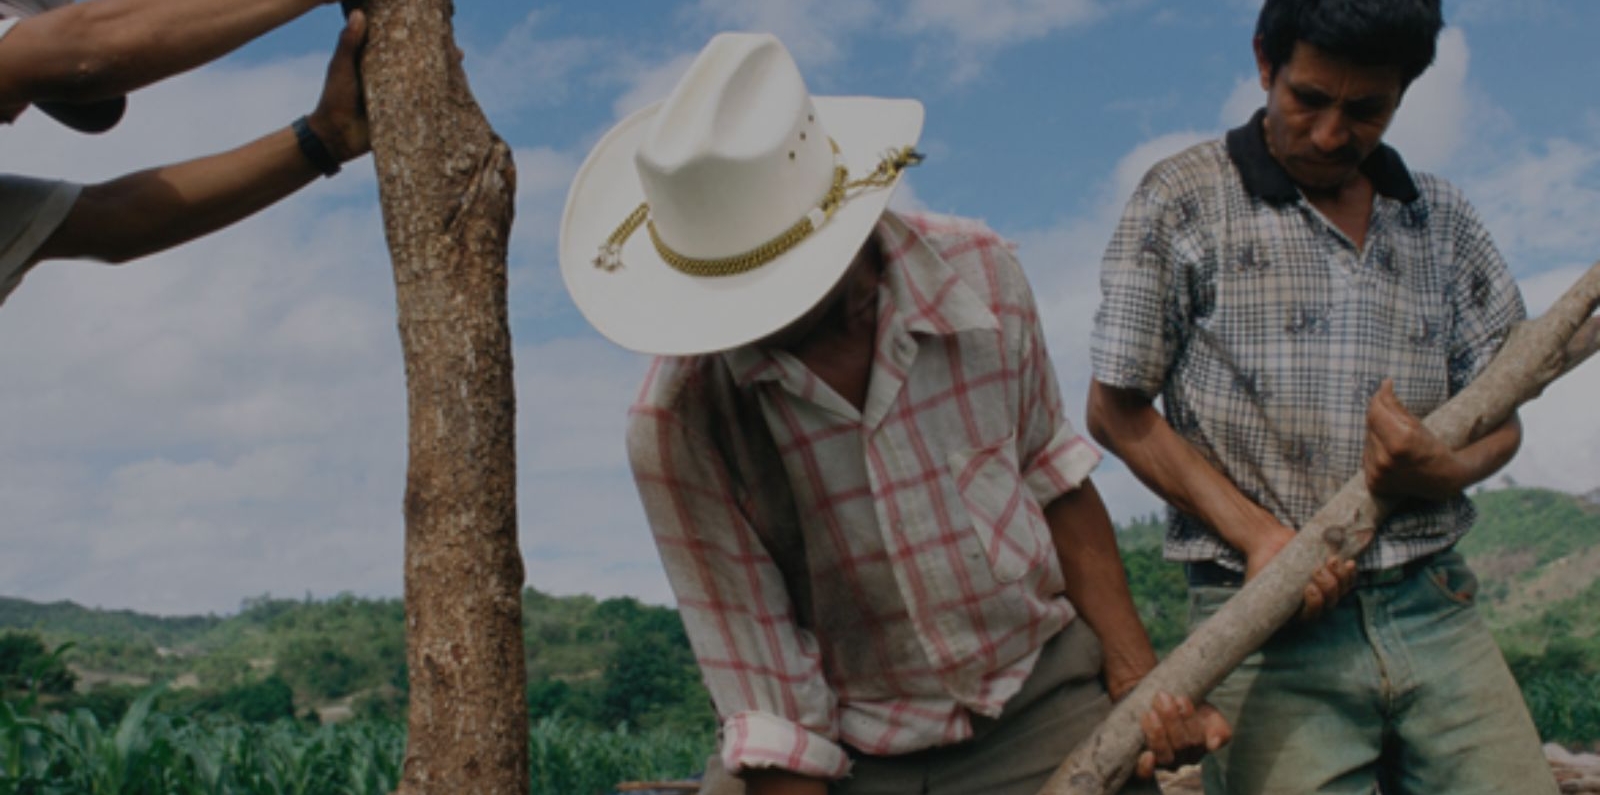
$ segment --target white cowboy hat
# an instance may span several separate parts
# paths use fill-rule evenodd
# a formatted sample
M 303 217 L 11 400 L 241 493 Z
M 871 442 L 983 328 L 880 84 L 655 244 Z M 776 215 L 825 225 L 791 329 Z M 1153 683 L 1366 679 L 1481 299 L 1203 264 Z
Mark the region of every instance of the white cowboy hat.
M 44 101 L 33 103 L 41 110 L 66 125 L 81 132 L 98 133 L 111 129 L 121 120 L 126 108 L 126 99 L 123 95 L 84 103 L 75 103 Z M 71 4 L 73 0 L 0 0 L 0 18 L 22 19 Z
M 807 313 L 837 283 L 881 216 L 903 167 L 921 158 L 912 149 L 922 131 L 923 107 L 916 100 L 857 97 L 810 97 L 791 55 L 773 35 L 720 34 L 710 41 L 666 101 L 626 117 L 595 146 L 571 186 L 560 231 L 560 264 L 567 289 L 588 321 L 607 338 L 631 350 L 661 355 L 692 355 L 729 349 L 766 337 Z

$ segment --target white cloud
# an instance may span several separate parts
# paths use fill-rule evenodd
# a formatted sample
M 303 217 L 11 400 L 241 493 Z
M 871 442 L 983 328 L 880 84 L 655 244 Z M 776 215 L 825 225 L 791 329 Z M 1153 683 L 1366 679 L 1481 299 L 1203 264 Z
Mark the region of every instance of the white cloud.
M 957 83 L 969 82 L 983 72 L 986 62 L 1007 47 L 1043 38 L 1060 31 L 1093 23 L 1108 13 L 1107 7 L 1097 0 L 908 0 L 901 24 L 912 35 L 932 35 L 937 43 L 928 48 L 933 60 L 949 62 L 952 67 L 951 79 Z
M 1085 214 L 1063 218 L 1047 229 L 1015 232 L 1019 256 L 1032 284 L 1069 419 L 1084 433 L 1084 406 L 1092 375 L 1090 344 L 1094 313 L 1100 302 L 1099 275 L 1101 256 L 1125 204 L 1144 174 L 1157 162 L 1211 136 L 1197 131 L 1166 134 L 1138 145 L 1115 165 L 1098 201 Z M 1113 517 L 1120 522 L 1158 509 L 1159 502 L 1110 454 L 1094 478 Z
M 1438 171 L 1449 164 L 1472 130 L 1468 122 L 1474 108 L 1467 85 L 1470 52 L 1464 32 L 1458 28 L 1449 28 L 1440 35 L 1435 63 L 1408 90 L 1386 140 L 1402 153 L 1410 167 L 1426 171 Z
M 1458 0 L 1449 11 L 1449 20 L 1456 23 L 1491 24 L 1508 20 L 1522 22 L 1547 19 L 1564 11 L 1555 0 Z
M 682 53 L 661 62 L 641 67 L 627 78 L 628 87 L 613 104 L 613 110 L 616 117 L 620 119 L 651 104 L 665 99 L 687 71 L 699 51 L 691 53 Z
M 1219 126 L 1223 129 L 1231 129 L 1245 122 L 1254 112 L 1265 104 L 1266 94 L 1261 87 L 1259 76 L 1252 72 L 1249 76 L 1240 78 L 1224 104 L 1219 117 Z
M 1585 493 L 1600 487 L 1600 412 L 1596 408 L 1600 401 L 1600 363 L 1592 360 L 1553 385 L 1520 412 L 1524 427 L 1524 442 L 1517 456 L 1505 471 L 1521 484 L 1548 487 L 1575 493 Z
M 1463 187 L 1473 199 L 1499 244 L 1505 249 L 1512 262 L 1521 267 L 1556 258 L 1569 260 L 1590 256 L 1600 250 L 1600 226 L 1593 221 L 1600 216 L 1600 145 L 1558 139 L 1547 141 L 1535 150 L 1504 155 L 1494 169 L 1462 179 Z
M 1585 493 L 1600 487 L 1600 411 L 1595 410 L 1600 392 L 1600 361 L 1592 360 L 1553 385 L 1520 412 L 1524 428 L 1524 442 L 1517 456 L 1505 471 L 1521 484 L 1551 487 L 1574 493 Z M 1586 265 L 1557 268 L 1523 279 L 1520 284 L 1531 317 L 1541 315 L 1592 266 Z
M 906 25 L 914 31 L 938 31 L 954 37 L 960 45 L 991 48 L 1040 38 L 1058 30 L 1087 23 L 1101 16 L 1105 11 L 1096 0 L 908 0 Z
M 710 23 L 714 28 L 772 33 L 782 40 L 803 70 L 834 64 L 843 59 L 851 39 L 880 18 L 880 12 L 874 3 L 857 0 L 699 0 L 693 9 L 693 15 Z
M 362 162 L 229 230 L 171 252 L 114 268 L 88 263 L 48 261 L 34 270 L 0 313 L 0 366 L 8 375 L 0 400 L 0 481 L 27 487 L 6 490 L 0 540 L 17 566 L 3 566 L 7 593 L 165 612 L 226 611 L 258 593 L 398 593 L 404 450 L 404 391 L 394 320 L 393 295 L 369 163 Z M 37 174 L 92 180 L 231 147 L 281 127 L 315 103 L 326 58 L 318 54 L 245 69 L 212 66 L 133 96 L 125 124 L 100 138 L 64 134 L 36 116 L 6 133 Z
M 606 51 L 606 45 L 599 40 L 584 38 L 542 38 L 539 34 L 553 12 L 547 9 L 535 9 L 513 27 L 493 46 L 480 50 L 468 50 L 464 64 L 471 78 L 475 96 L 489 114 L 509 114 L 530 108 L 546 109 L 559 107 L 569 99 L 575 83 L 581 85 L 586 72 Z
M 394 327 L 393 292 L 369 164 L 362 163 L 234 229 L 175 252 L 120 268 L 53 262 L 31 276 L 0 312 L 0 416 L 1 579 L 8 594 L 168 612 L 227 611 L 256 594 L 400 593 L 405 436 L 404 374 Z M 470 51 L 467 64 L 486 107 L 535 127 L 577 103 L 600 108 L 560 118 L 518 146 L 518 217 L 512 240 L 512 305 L 517 328 L 521 539 L 531 584 L 549 592 L 670 598 L 627 472 L 621 432 L 644 362 L 580 331 L 566 306 L 553 251 L 566 186 L 590 144 L 615 118 L 665 96 L 692 60 L 678 31 L 637 41 L 560 38 L 544 10 L 523 14 L 498 43 Z M 1464 36 L 1443 50 L 1435 87 L 1420 82 L 1406 104 L 1430 150 L 1400 141 L 1412 162 L 1448 164 L 1525 274 L 1582 264 L 1600 250 L 1597 186 L 1600 113 L 1589 110 L 1589 126 L 1528 146 L 1503 146 L 1509 122 L 1473 92 Z M 245 67 L 212 67 L 138 94 L 125 126 L 102 138 L 67 135 L 34 112 L 4 135 L 33 173 L 91 180 L 242 143 L 306 111 L 317 98 L 325 53 Z M 1111 5 L 1043 0 L 754 3 L 698 0 L 671 20 L 772 30 L 787 40 L 811 78 L 863 66 L 856 49 L 887 44 L 953 66 L 958 77 L 980 74 L 1006 49 L 1094 22 Z M 1215 133 L 1194 130 L 1157 136 L 1130 149 L 1106 175 L 1089 209 L 1036 230 L 1013 230 L 1038 296 L 1071 416 L 1081 421 L 1100 254 L 1129 192 L 1154 161 Z M 1591 364 L 1524 411 L 1529 440 L 1510 471 L 1521 481 L 1579 489 L 1599 486 L 1600 421 L 1592 409 L 1600 364 Z M 1095 478 L 1119 519 L 1148 514 L 1159 503 L 1113 460 Z M 1251 76 L 1230 97 L 1218 128 L 1232 127 L 1261 100 Z M 1525 278 L 1530 303 L 1537 305 L 1566 274 Z M 908 184 L 895 206 L 922 207 L 933 195 Z
M 519 510 L 521 514 L 521 541 L 530 584 L 549 594 L 589 593 L 604 597 L 628 594 L 654 602 L 670 602 L 670 593 L 628 469 L 624 440 L 627 409 L 634 399 L 648 363 L 647 359 L 595 338 L 557 340 L 517 349 L 519 468 Z
M 513 320 L 546 318 L 568 305 L 557 263 L 555 252 L 568 186 L 580 165 L 579 157 L 567 152 L 547 147 L 517 149 L 514 153 L 517 169 L 516 213 L 510 244 L 510 300 Z

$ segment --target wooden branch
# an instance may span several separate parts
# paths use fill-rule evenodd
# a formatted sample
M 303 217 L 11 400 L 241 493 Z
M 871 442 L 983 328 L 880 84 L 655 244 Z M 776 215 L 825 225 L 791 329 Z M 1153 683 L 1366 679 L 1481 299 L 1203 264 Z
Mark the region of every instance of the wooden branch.
M 1200 700 L 1298 611 L 1304 587 L 1332 553 L 1350 560 L 1366 547 L 1392 505 L 1371 496 L 1360 473 L 1339 491 L 1271 562 L 1147 676 L 1075 750 L 1041 790 L 1041 795 L 1101 795 L 1116 791 L 1128 778 L 1145 743 L 1138 718 L 1148 711 L 1158 691 Z M 1521 405 L 1600 348 L 1600 318 L 1590 318 L 1600 303 L 1600 266 L 1598 262 L 1542 318 L 1517 325 L 1496 357 L 1473 383 L 1424 420 L 1426 427 L 1452 448 L 1459 448 L 1502 424 Z
M 529 784 L 525 657 L 521 631 L 522 558 L 517 544 L 514 397 L 507 303 L 507 256 L 516 175 L 509 147 L 495 134 L 469 90 L 453 38 L 450 0 L 368 0 L 371 29 L 362 67 L 388 245 L 391 252 L 408 391 L 409 459 L 405 499 L 405 611 L 409 689 L 408 738 L 398 795 L 527 794 Z

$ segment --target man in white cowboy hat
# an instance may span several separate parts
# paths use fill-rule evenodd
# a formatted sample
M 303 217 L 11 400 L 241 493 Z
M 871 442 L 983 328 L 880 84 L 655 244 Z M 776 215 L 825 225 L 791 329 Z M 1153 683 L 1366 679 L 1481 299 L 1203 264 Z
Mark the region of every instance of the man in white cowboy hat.
M 725 34 L 712 40 L 668 99 L 621 122 L 594 149 L 572 185 L 559 244 L 562 272 L 576 304 L 600 332 L 627 348 L 658 355 L 631 413 L 628 446 L 636 483 L 687 630 L 722 722 L 721 763 L 753 792 L 1032 793 L 1155 660 L 1130 598 L 1106 512 L 1088 476 L 1100 457 L 1066 421 L 1028 285 L 1007 244 L 978 222 L 885 210 L 922 127 L 923 107 L 913 100 L 810 96 L 787 50 L 771 35 Z M 1213 710 L 1167 699 L 1148 718 L 1144 774 L 1183 751 L 1224 743 L 1229 729 Z
M 369 150 L 357 68 L 358 53 L 365 39 L 365 15 L 357 9 L 348 16 L 317 107 L 310 114 L 245 146 L 209 157 L 130 174 L 101 184 L 81 185 L 0 174 L 0 304 L 35 264 L 46 259 L 85 258 L 118 263 L 167 248 L 227 226 L 271 204 Z M 122 118 L 128 92 L 210 61 L 329 0 L 93 0 L 75 5 L 69 0 L 0 0 L 0 123 L 10 124 L 31 105 L 75 130 L 98 133 L 110 129 Z

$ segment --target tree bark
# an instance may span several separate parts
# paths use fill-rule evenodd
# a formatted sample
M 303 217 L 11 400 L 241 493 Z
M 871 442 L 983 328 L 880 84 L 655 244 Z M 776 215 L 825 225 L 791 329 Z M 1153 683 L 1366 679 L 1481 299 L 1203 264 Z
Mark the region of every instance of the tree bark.
M 1334 496 L 1269 564 L 1147 676 L 1073 752 L 1041 791 L 1041 795 L 1100 795 L 1113 792 L 1126 781 L 1145 742 L 1138 718 L 1148 710 L 1159 691 L 1200 700 L 1298 611 L 1305 586 L 1331 553 L 1350 560 L 1365 548 L 1392 505 L 1369 494 L 1362 474 L 1356 475 Z M 1599 262 L 1541 318 L 1518 325 L 1486 370 L 1469 386 L 1424 420 L 1425 426 L 1447 444 L 1457 449 L 1502 424 L 1521 404 L 1538 396 L 1547 385 L 1595 353 L 1600 344 L 1600 318 L 1590 318 L 1600 303 L 1600 266 Z
M 370 33 L 362 67 L 387 240 L 392 259 L 408 391 L 409 463 L 405 496 L 405 602 L 410 708 L 400 795 L 525 794 L 529 787 L 528 742 L 520 597 L 525 575 L 517 542 L 514 424 L 515 402 L 507 302 L 507 253 L 515 187 L 513 157 L 474 101 L 456 55 L 449 0 L 369 0 Z

